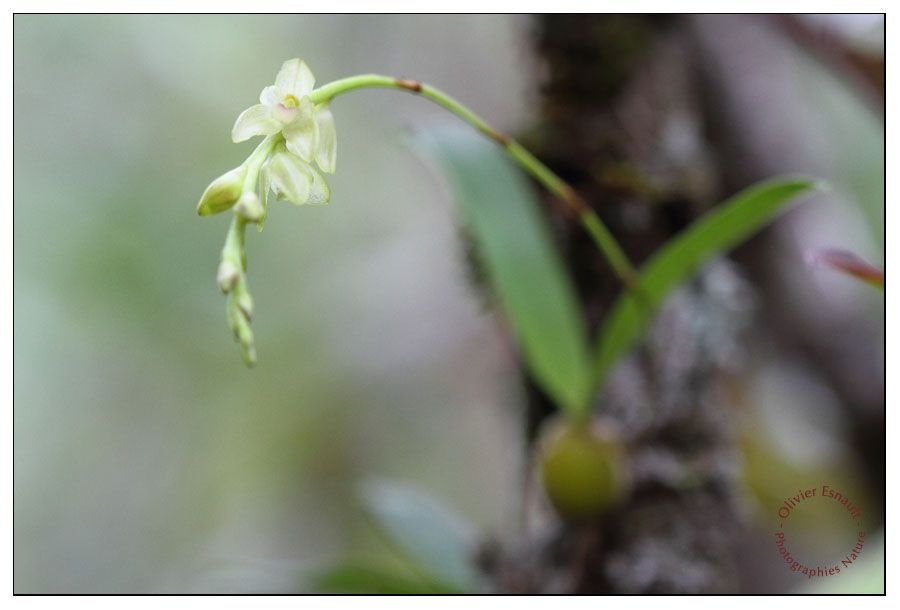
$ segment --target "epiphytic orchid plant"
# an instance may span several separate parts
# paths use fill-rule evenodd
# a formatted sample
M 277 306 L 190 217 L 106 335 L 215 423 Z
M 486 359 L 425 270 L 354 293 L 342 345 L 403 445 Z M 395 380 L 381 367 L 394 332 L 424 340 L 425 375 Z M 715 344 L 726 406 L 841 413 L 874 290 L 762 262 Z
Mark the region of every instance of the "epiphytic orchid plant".
M 501 147 L 506 156 L 557 197 L 557 201 L 578 219 L 625 288 L 608 313 L 592 350 L 574 291 L 527 186 L 507 162 L 470 147 L 438 150 L 459 187 L 461 209 L 473 226 L 474 236 L 493 288 L 521 348 L 522 359 L 544 391 L 572 421 L 585 421 L 611 367 L 634 343 L 668 293 L 708 259 L 735 246 L 771 221 L 789 199 L 815 186 L 812 180 L 797 178 L 772 180 L 753 186 L 713 209 L 666 244 L 637 271 L 606 226 L 576 191 L 517 142 L 498 132 L 467 108 L 442 91 L 421 82 L 371 74 L 348 77 L 316 88 L 312 71 L 298 58 L 284 62 L 272 86 L 264 88 L 257 103 L 240 114 L 231 133 L 234 142 L 266 136 L 243 163 L 212 182 L 202 195 L 197 213 L 207 215 L 234 209 L 222 253 L 216 281 L 228 298 L 228 320 L 246 363 L 251 366 L 257 359 L 250 323 L 253 307 L 246 276 L 245 229 L 248 224 L 264 225 L 270 194 L 298 205 L 328 203 L 332 194 L 322 173 L 334 173 L 336 161 L 336 131 L 329 103 L 338 95 L 364 88 L 386 88 L 416 93 L 449 110 Z M 480 171 L 481 181 L 471 179 L 481 164 L 491 164 L 491 172 Z

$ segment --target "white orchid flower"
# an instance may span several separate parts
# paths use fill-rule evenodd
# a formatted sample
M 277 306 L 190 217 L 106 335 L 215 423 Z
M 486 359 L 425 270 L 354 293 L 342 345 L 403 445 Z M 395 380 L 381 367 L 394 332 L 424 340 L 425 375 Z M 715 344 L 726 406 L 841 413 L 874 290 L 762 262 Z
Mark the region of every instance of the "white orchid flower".
M 316 162 L 320 169 L 327 173 L 334 173 L 336 160 L 336 135 L 333 117 L 327 104 L 312 104 L 311 94 L 316 80 L 307 65 L 301 59 L 292 59 L 284 62 L 276 77 L 275 84 L 264 88 L 259 98 L 261 103 L 253 106 L 241 113 L 233 127 L 232 136 L 234 142 L 241 142 L 258 135 L 271 135 L 281 132 L 284 137 L 287 150 L 306 163 Z
M 261 172 L 262 190 L 262 208 L 267 210 L 269 190 L 273 191 L 277 199 L 290 201 L 298 205 L 308 204 L 321 205 L 328 203 L 330 199 L 330 189 L 323 176 L 311 166 L 292 154 L 285 148 L 285 144 L 278 144 L 272 155 L 263 167 Z

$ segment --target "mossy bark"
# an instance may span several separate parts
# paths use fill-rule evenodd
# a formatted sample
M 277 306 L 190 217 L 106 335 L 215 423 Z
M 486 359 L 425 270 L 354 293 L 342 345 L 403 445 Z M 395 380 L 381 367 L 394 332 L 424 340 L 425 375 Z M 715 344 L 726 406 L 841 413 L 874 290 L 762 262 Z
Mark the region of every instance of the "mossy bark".
M 628 443 L 633 485 L 625 503 L 614 512 L 587 524 L 554 526 L 526 534 L 527 541 L 485 553 L 485 567 L 496 591 L 586 593 L 706 593 L 735 591 L 736 585 L 732 555 L 739 522 L 735 493 L 736 449 L 723 381 L 739 352 L 719 348 L 738 345 L 747 321 L 736 301 L 748 287 L 728 264 L 713 265 L 663 309 L 642 348 L 619 367 L 595 411 L 618 426 Z M 690 32 L 683 18 L 621 15 L 569 15 L 539 17 L 534 35 L 537 55 L 544 68 L 540 120 L 522 138 L 524 144 L 572 185 L 609 226 L 634 262 L 640 264 L 659 246 L 717 200 L 718 179 L 707 148 L 692 62 Z M 550 211 L 558 242 L 576 284 L 590 330 L 594 333 L 622 287 L 577 223 Z M 526 433 L 532 442 L 552 407 L 534 384 L 527 383 L 529 400 Z

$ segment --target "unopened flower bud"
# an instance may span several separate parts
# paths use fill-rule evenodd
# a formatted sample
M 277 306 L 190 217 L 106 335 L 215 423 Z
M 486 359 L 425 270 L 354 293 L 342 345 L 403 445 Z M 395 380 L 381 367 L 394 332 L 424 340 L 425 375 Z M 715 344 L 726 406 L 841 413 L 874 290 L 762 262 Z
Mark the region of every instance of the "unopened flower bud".
M 253 308 L 253 300 L 248 291 L 244 288 L 243 290 L 235 290 L 234 295 L 233 296 L 238 306 L 248 321 L 252 318 Z
M 219 265 L 217 273 L 217 282 L 221 290 L 225 293 L 230 292 L 240 277 L 241 269 L 232 260 L 224 259 Z
M 241 354 L 244 361 L 247 366 L 252 366 L 256 364 L 257 358 L 255 346 L 252 342 L 252 336 L 251 341 L 248 345 L 241 343 Z
M 237 339 L 239 336 L 239 325 L 245 321 L 243 314 L 240 309 L 236 304 L 233 299 L 229 298 L 227 302 L 228 326 Z
M 249 222 L 257 222 L 263 218 L 265 210 L 261 201 L 255 192 L 248 191 L 243 193 L 239 199 L 235 207 L 236 211 L 245 219 Z
M 213 181 L 206 189 L 201 197 L 197 210 L 198 214 L 202 216 L 214 214 L 227 210 L 236 204 L 241 196 L 246 171 L 246 167 L 242 166 L 231 170 Z
M 234 295 L 232 295 L 228 302 L 229 325 L 239 342 L 243 359 L 248 366 L 252 366 L 256 361 L 256 353 L 253 334 L 249 324 L 249 320 Z

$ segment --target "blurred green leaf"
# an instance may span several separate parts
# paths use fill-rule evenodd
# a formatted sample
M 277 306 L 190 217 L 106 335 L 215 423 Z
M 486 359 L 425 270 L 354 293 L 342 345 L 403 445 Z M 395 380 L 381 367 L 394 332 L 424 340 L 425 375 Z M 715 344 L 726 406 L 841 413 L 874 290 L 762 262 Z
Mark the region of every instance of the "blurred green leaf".
M 443 130 L 429 134 L 424 139 L 441 162 L 457 192 L 457 201 L 463 216 L 468 223 L 482 262 L 521 348 L 523 359 L 537 382 L 558 406 L 571 412 L 578 412 L 588 403 L 591 387 L 589 348 L 574 289 L 557 252 L 535 196 L 522 174 L 496 145 L 469 131 Z
M 378 528 L 425 571 L 426 575 L 434 578 L 433 585 L 457 592 L 470 592 L 476 590 L 478 577 L 471 561 L 474 537 L 472 530 L 458 515 L 434 498 L 419 491 L 399 484 L 373 479 L 363 485 L 362 496 L 366 509 L 375 520 Z
M 833 488 L 839 488 L 849 496 L 861 500 L 862 505 L 871 505 L 871 499 L 860 479 L 858 472 L 844 464 L 822 463 L 807 464 L 797 463 L 757 432 L 749 432 L 745 429 L 740 439 L 743 467 L 740 482 L 759 511 L 768 511 L 784 502 L 785 490 L 792 490 L 801 482 L 810 482 L 810 487 L 814 487 L 816 481 L 828 481 Z M 820 505 L 804 506 L 804 518 L 796 524 L 797 531 L 822 532 L 833 526 L 832 514 L 827 510 L 831 507 Z
M 425 594 L 454 593 L 458 591 L 401 573 L 391 567 L 357 561 L 348 561 L 332 567 L 313 576 L 307 587 L 308 592 L 346 594 L 360 593 L 375 594 Z
M 646 302 L 639 303 L 628 293 L 623 293 L 615 303 L 601 330 L 595 353 L 594 372 L 597 386 L 601 386 L 618 358 L 632 345 L 670 291 L 687 278 L 704 262 L 744 241 L 771 221 L 787 202 L 797 195 L 817 186 L 814 180 L 789 178 L 763 181 L 744 190 L 701 217 L 681 233 L 670 240 L 642 267 L 639 280 Z

